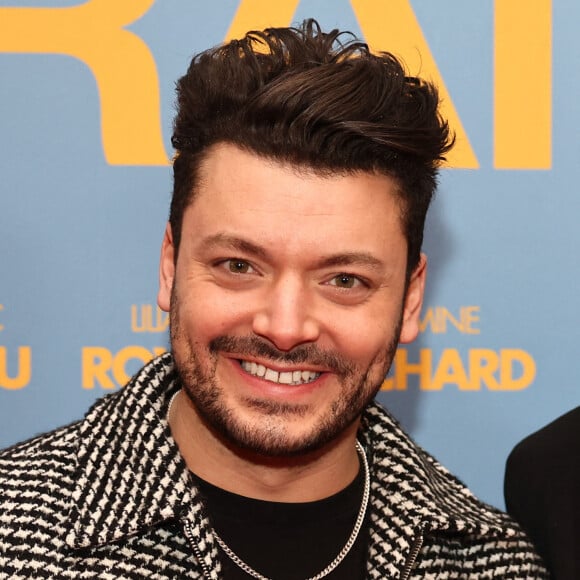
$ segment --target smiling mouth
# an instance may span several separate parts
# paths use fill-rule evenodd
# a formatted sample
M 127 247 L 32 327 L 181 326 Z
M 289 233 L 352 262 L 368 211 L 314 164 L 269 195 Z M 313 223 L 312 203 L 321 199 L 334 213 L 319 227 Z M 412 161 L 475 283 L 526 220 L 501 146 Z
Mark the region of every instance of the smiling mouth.
M 319 377 L 321 373 L 305 370 L 299 370 L 279 372 L 257 363 L 248 361 L 240 360 L 240 364 L 243 370 L 252 376 L 256 376 L 273 383 L 288 385 L 300 385 L 312 382 Z

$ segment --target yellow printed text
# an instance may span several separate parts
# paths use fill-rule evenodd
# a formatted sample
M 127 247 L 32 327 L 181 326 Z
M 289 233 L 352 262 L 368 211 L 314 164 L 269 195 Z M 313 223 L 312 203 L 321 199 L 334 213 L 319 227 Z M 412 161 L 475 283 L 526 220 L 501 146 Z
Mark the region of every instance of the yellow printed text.
M 480 348 L 470 350 L 463 358 L 458 350 L 453 348 L 444 349 L 436 360 L 431 349 L 424 348 L 419 350 L 418 358 L 410 361 L 408 349 L 399 348 L 393 362 L 392 375 L 383 382 L 382 389 L 387 391 L 400 390 L 407 390 L 411 381 L 416 382 L 422 391 L 438 391 L 446 387 L 454 387 L 462 391 L 477 391 L 483 389 L 495 391 L 519 391 L 530 386 L 536 375 L 536 365 L 532 355 L 521 349 L 502 349 L 498 351 Z
M 135 305 L 131 305 L 131 328 L 134 333 L 157 333 L 166 331 L 169 326 L 169 314 L 161 310 L 158 306 L 154 306 L 149 304 L 139 306 Z
M 32 372 L 32 351 L 30 346 L 20 346 L 17 350 L 17 356 L 16 373 L 13 367 L 9 363 L 8 358 L 8 351 L 6 347 L 0 346 L 0 388 L 11 390 L 16 390 L 24 388 L 30 383 Z M 9 374 L 9 365 L 11 367 L 11 371 Z
M 92 72 L 97 84 L 100 98 L 102 143 L 106 160 L 112 165 L 168 165 L 168 159 L 164 148 L 161 129 L 159 85 L 156 64 L 148 47 L 142 39 L 124 28 L 143 16 L 154 5 L 154 0 L 89 0 L 69 7 L 0 7 L 0 52 L 13 53 L 45 53 L 71 56 L 84 62 Z M 86 111 L 87 115 L 93 116 L 95 111 Z
M 98 387 L 105 389 L 113 389 L 120 386 L 124 386 L 129 380 L 132 374 L 126 370 L 130 364 L 141 366 L 147 363 L 155 357 L 164 353 L 166 349 L 162 347 L 156 347 L 151 350 L 139 345 L 125 346 L 115 353 L 105 347 L 95 346 L 83 347 L 82 352 L 81 370 L 82 374 L 82 388 L 91 389 Z
M 95 76 L 100 98 L 102 142 L 105 156 L 110 164 L 137 165 L 164 165 L 168 163 L 162 137 L 159 86 L 156 63 L 146 43 L 126 27 L 140 18 L 150 10 L 155 0 L 88 0 L 69 7 L 0 7 L 0 53 L 35 53 L 68 55 L 84 62 Z M 494 148 L 494 166 L 503 169 L 543 169 L 551 167 L 552 96 L 552 0 L 494 0 L 494 104 Z M 476 154 L 412 6 L 411 0 L 391 0 L 387 1 L 349 0 L 365 40 L 376 50 L 387 50 L 400 56 L 407 64 L 411 74 L 419 74 L 439 86 L 442 98 L 442 112 L 457 136 L 456 145 L 449 155 L 449 165 L 458 168 L 477 168 L 479 164 Z M 266 26 L 286 26 L 292 22 L 299 0 L 240 0 L 225 38 L 238 37 L 251 29 L 260 29 Z M 533 87 L 522 99 L 522 87 L 527 87 L 533 78 Z
M 459 309 L 459 313 L 456 317 L 448 308 L 436 306 L 427 308 L 420 321 L 420 332 L 422 333 L 429 329 L 432 333 L 437 334 L 446 333 L 451 326 L 461 333 L 466 334 L 479 334 L 481 330 L 475 326 L 480 321 L 479 306 L 464 306 Z

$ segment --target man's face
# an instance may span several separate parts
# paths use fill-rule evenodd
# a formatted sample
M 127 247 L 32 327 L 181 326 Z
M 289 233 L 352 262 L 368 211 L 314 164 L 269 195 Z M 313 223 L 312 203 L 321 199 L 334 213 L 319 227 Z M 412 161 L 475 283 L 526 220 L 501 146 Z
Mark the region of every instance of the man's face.
M 161 256 L 159 306 L 171 312 L 171 344 L 178 372 L 201 423 L 228 443 L 263 455 L 292 455 L 319 448 L 355 425 L 362 411 L 377 392 L 390 365 L 398 341 L 408 342 L 416 338 L 426 270 L 423 258 L 405 290 L 407 246 L 402 229 L 394 181 L 386 176 L 365 173 L 325 176 L 268 160 L 223 143 L 211 149 L 202 165 L 196 196 L 185 212 L 177 262 L 169 228 L 166 233 Z

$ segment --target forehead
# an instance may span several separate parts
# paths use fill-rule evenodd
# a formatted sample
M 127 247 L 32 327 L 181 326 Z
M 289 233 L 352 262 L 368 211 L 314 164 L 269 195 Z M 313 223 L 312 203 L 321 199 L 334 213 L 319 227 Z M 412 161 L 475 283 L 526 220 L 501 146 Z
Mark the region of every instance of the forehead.
M 283 163 L 248 152 L 230 144 L 220 144 L 211 148 L 200 165 L 195 195 L 184 216 L 184 230 L 191 221 L 192 232 L 200 234 L 218 226 L 224 231 L 249 230 L 256 238 L 287 243 L 316 243 L 328 238 L 349 240 L 351 245 L 363 245 L 372 241 L 379 243 L 403 237 L 398 182 L 386 175 L 363 172 L 318 172 L 309 168 Z
M 322 204 L 327 196 L 335 204 L 341 203 L 337 195 L 332 196 L 332 192 L 336 192 L 344 186 L 351 186 L 354 194 L 358 193 L 361 199 L 368 197 L 372 190 L 379 195 L 374 196 L 381 206 L 383 196 L 390 202 L 401 203 L 398 179 L 377 172 L 353 171 L 325 168 L 314 168 L 306 165 L 283 162 L 257 154 L 228 143 L 218 143 L 208 149 L 200 163 L 196 183 L 194 200 L 203 192 L 212 196 L 236 189 L 242 190 L 248 187 L 252 189 L 266 182 L 270 184 L 270 192 L 272 196 L 292 192 L 285 188 L 290 185 L 295 188 L 298 184 L 304 185 L 299 190 L 309 189 L 311 193 L 310 197 L 316 204 Z M 320 195 L 316 198 L 316 192 L 321 193 L 318 186 L 322 186 L 328 195 Z

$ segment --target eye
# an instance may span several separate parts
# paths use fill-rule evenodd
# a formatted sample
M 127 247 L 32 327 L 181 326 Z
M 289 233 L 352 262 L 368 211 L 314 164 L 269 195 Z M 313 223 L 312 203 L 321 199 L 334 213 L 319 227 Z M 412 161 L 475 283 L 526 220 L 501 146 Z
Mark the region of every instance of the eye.
M 341 273 L 341 274 L 334 276 L 329 282 L 330 285 L 345 289 L 349 289 L 353 288 L 362 284 L 362 281 L 357 277 L 351 274 Z
M 253 271 L 252 266 L 247 261 L 239 259 L 229 259 L 223 262 L 224 267 L 228 269 L 231 273 L 238 274 L 245 274 Z

